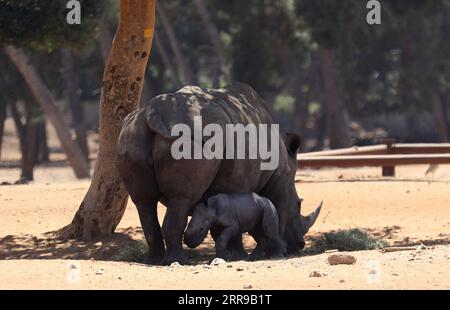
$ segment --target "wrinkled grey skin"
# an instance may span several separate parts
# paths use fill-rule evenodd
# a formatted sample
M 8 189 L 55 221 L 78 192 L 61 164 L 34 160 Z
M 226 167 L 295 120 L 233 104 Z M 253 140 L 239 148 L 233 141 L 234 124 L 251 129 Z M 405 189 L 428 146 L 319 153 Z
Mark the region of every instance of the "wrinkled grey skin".
M 287 252 L 294 252 L 304 247 L 303 236 L 317 217 L 319 209 L 307 218 L 299 215 L 300 201 L 295 190 L 294 179 L 297 166 L 296 154 L 300 146 L 300 139 L 298 135 L 288 134 L 285 142 L 281 138 L 275 147 L 279 148 L 280 156 L 278 169 L 270 171 L 261 171 L 260 167 L 261 159 L 250 160 L 190 159 L 174 160 L 171 155 L 171 145 L 176 138 L 170 136 L 172 126 L 176 124 L 188 124 L 193 132 L 193 116 L 202 116 L 203 126 L 212 123 L 221 125 L 225 133 L 225 124 L 273 124 L 273 119 L 261 97 L 248 85 L 236 83 L 222 89 L 214 90 L 191 86 L 185 87 L 175 93 L 157 96 L 138 110 L 131 113 L 124 119 L 118 142 L 118 167 L 125 185 L 137 208 L 144 233 L 149 246 L 148 264 L 169 264 L 176 261 L 183 263 L 185 260 L 182 249 L 182 235 L 193 207 L 204 197 L 210 197 L 219 193 L 231 193 L 254 192 L 270 199 L 277 209 L 280 223 L 280 232 L 287 244 Z M 242 246 L 241 236 L 230 241 L 228 250 L 236 257 L 242 256 L 245 252 Z M 168 208 L 161 228 L 158 221 L 156 207 L 159 200 Z
M 223 259 L 228 260 L 232 259 L 232 254 L 226 249 L 231 238 L 239 236 L 243 233 L 247 232 L 254 238 L 257 243 L 257 247 L 250 257 L 254 260 L 264 258 L 281 258 L 286 256 L 286 248 L 280 234 L 278 214 L 275 208 L 269 199 L 260 196 L 254 193 L 244 193 L 240 194 L 219 194 L 207 199 L 206 204 L 202 202 L 195 207 L 192 217 L 184 234 L 184 243 L 190 247 L 194 248 L 201 244 L 206 237 L 209 229 L 215 242 L 216 256 Z

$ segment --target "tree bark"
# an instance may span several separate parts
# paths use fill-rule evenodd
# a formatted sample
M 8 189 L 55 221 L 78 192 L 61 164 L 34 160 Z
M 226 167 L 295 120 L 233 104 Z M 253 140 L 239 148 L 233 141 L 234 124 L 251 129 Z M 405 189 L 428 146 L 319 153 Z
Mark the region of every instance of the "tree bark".
M 5 47 L 5 51 L 23 77 L 34 96 L 44 111 L 54 127 L 60 142 L 66 154 L 68 160 L 77 178 L 85 178 L 89 177 L 89 167 L 87 162 L 84 157 L 82 152 L 78 145 L 71 138 L 70 130 L 66 125 L 55 104 L 53 97 L 36 70 L 29 62 L 28 58 L 21 49 L 17 49 L 12 46 Z
M 349 147 L 351 144 L 349 120 L 349 116 L 338 90 L 333 58 L 333 53 L 332 49 L 322 48 L 319 51 L 320 55 L 322 72 L 326 95 L 326 101 L 327 129 L 330 142 L 330 148 L 342 148 Z
M 61 235 L 65 238 L 71 237 L 91 240 L 97 237 L 111 235 L 119 223 L 125 210 L 128 198 L 128 194 L 122 181 L 116 165 L 116 155 L 117 142 L 122 122 L 127 115 L 138 107 L 142 90 L 145 72 L 153 38 L 155 19 L 155 0 L 120 0 L 120 20 L 118 29 L 113 42 L 112 48 L 104 74 L 100 108 L 99 141 L 99 150 L 90 187 L 70 225 L 61 230 Z
M 155 44 L 162 59 L 165 66 L 170 72 L 175 88 L 178 89 L 181 85 L 180 79 L 179 78 L 179 74 L 169 57 L 166 49 L 162 41 L 157 33 L 156 32 L 154 37 L 155 41 Z
M 75 130 L 77 142 L 81 149 L 87 162 L 89 162 L 89 152 L 87 142 L 87 137 L 86 130 L 84 122 L 84 115 L 77 91 L 78 89 L 78 80 L 75 74 L 74 69 L 74 61 L 72 52 L 68 49 L 60 49 L 62 64 L 62 74 L 65 81 L 66 89 L 66 94 L 69 102 L 69 106 L 71 111 L 73 124 L 72 125 Z
M 164 8 L 163 1 L 158 6 L 158 15 L 161 21 L 161 23 L 167 36 L 172 50 L 175 56 L 175 60 L 177 64 L 177 67 L 181 69 L 184 78 L 184 82 L 188 84 L 194 84 L 194 76 L 180 46 L 179 41 L 176 35 L 171 22 Z
M 4 125 L 6 118 L 6 102 L 2 102 L 1 104 L 0 102 L 0 159 L 1 161 L 2 145 L 3 138 L 4 132 Z
M 197 10 L 204 24 L 210 38 L 212 44 L 219 60 L 220 71 L 224 74 L 225 77 L 228 81 L 228 73 L 226 69 L 227 59 L 225 49 L 223 44 L 220 38 L 220 34 L 216 26 L 213 22 L 210 14 L 204 0 L 194 0 Z

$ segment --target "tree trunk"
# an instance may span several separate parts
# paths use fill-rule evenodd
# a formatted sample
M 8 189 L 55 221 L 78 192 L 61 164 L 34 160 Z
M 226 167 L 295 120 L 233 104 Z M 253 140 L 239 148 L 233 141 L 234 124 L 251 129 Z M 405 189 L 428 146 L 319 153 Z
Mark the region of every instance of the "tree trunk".
M 25 133 L 24 146 L 22 150 L 21 176 L 19 181 L 15 182 L 18 184 L 23 184 L 33 180 L 34 178 L 33 174 L 34 168 L 36 161 L 38 133 L 38 121 L 35 114 L 34 108 L 30 102 L 25 102 L 26 110 L 26 116 Z
M 54 127 L 60 142 L 65 152 L 70 165 L 74 171 L 77 178 L 85 178 L 89 177 L 89 167 L 87 162 L 84 157 L 82 152 L 78 145 L 72 140 L 70 130 L 66 125 L 55 104 L 53 97 L 36 70 L 29 62 L 27 57 L 21 49 L 17 49 L 12 46 L 5 47 L 5 51 L 18 70 L 22 75 L 37 101 L 41 106 L 48 118 L 50 120 Z
M 169 57 L 166 49 L 162 41 L 157 33 L 156 32 L 154 37 L 155 41 L 155 44 L 162 59 L 165 66 L 170 72 L 174 85 L 176 89 L 180 88 L 181 84 L 179 77 L 179 74 Z
M 184 56 L 177 37 L 174 30 L 171 22 L 164 8 L 163 2 L 160 2 L 158 6 L 158 16 L 160 17 L 161 23 L 167 36 L 172 50 L 175 56 L 175 60 L 177 64 L 177 67 L 181 69 L 184 78 L 184 82 L 188 84 L 194 84 L 194 76 L 187 61 Z
M 26 146 L 25 140 L 26 138 L 26 133 L 24 124 L 22 122 L 20 113 L 18 109 L 17 108 L 17 102 L 12 102 L 9 104 L 10 110 L 10 112 L 15 124 L 17 133 L 19 139 L 20 147 L 22 153 L 25 152 Z
M 0 102 L 0 159 L 1 161 L 2 145 L 3 138 L 4 132 L 4 125 L 6 118 L 6 102 L 2 102 L 1 104 Z
M 333 50 L 321 47 L 320 52 L 321 66 L 326 95 L 326 99 L 327 129 L 330 142 L 330 148 L 342 148 L 349 147 L 351 144 L 349 120 L 349 116 L 338 90 L 333 58 Z
M 49 162 L 49 150 L 47 142 L 47 138 L 46 121 L 43 121 L 43 122 L 39 124 L 38 131 L 38 157 L 37 162 L 39 162 L 44 163 Z
M 111 46 L 113 37 L 112 36 L 109 26 L 108 20 L 106 14 L 101 17 L 99 28 L 100 32 L 99 41 L 101 54 L 105 65 L 107 64 L 109 55 L 111 51 Z
M 69 106 L 71 111 L 73 124 L 72 125 L 75 130 L 77 142 L 81 149 L 87 162 L 89 162 L 89 152 L 87 142 L 87 137 L 86 130 L 84 122 L 84 115 L 77 91 L 78 89 L 78 80 L 75 74 L 74 69 L 74 62 L 72 52 L 68 49 L 62 49 L 60 50 L 63 69 L 62 68 L 63 77 L 65 81 L 66 89 L 66 94 L 69 102 Z
M 223 44 L 220 38 L 219 32 L 216 26 L 213 22 L 204 0 L 194 0 L 198 12 L 204 24 L 216 53 L 219 60 L 220 71 L 224 74 L 226 79 L 228 79 L 228 74 L 226 68 L 227 63 L 225 49 Z
M 152 42 L 155 20 L 155 0 L 120 0 L 120 23 L 113 42 L 112 48 L 104 74 L 100 110 L 99 139 L 99 148 L 93 176 L 90 187 L 71 223 L 60 232 L 64 238 L 72 237 L 90 240 L 96 237 L 111 235 L 122 218 L 128 199 L 128 195 L 116 166 L 116 154 L 117 142 L 122 122 L 127 115 L 138 107 L 142 90 L 145 72 Z
M 440 91 L 435 88 L 431 90 L 430 99 L 431 100 L 433 116 L 434 116 L 436 129 L 439 137 L 440 142 L 446 143 L 450 142 L 449 135 L 449 126 L 447 120 L 446 111 L 439 92 Z

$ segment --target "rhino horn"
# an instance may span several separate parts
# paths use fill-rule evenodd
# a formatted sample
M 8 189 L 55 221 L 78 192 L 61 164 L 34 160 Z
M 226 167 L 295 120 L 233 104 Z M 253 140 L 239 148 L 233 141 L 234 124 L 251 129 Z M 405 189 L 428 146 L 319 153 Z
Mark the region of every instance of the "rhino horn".
M 312 212 L 312 213 L 305 217 L 304 217 L 306 224 L 308 230 L 313 226 L 317 219 L 321 210 L 323 204 L 323 200 L 316 209 L 316 210 Z

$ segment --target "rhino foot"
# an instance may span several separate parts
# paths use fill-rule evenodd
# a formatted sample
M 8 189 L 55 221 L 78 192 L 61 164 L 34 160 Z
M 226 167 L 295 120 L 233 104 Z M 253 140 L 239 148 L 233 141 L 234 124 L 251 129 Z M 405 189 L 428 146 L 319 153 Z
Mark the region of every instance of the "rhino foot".
M 181 265 L 186 265 L 189 263 L 189 259 L 182 253 L 181 254 L 175 255 L 167 255 L 164 259 L 162 263 L 162 265 L 170 265 L 173 263 L 177 263 Z

